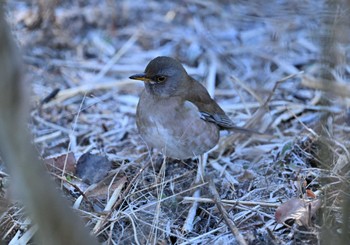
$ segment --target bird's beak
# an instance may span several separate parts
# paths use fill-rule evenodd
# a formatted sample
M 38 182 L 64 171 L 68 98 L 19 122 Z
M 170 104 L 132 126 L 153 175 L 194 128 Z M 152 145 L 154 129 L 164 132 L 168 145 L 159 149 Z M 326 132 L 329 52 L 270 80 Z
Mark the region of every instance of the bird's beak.
M 147 74 L 143 73 L 139 73 L 141 74 L 136 74 L 129 77 L 131 79 L 136 80 L 140 80 L 146 82 L 151 80 L 145 75 Z

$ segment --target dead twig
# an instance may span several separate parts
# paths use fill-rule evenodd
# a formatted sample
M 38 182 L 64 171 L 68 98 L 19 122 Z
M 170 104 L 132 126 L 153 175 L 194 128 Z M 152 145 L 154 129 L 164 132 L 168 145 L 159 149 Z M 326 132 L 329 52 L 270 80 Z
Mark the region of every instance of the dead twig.
M 222 203 L 218 193 L 212 179 L 209 182 L 209 189 L 212 195 L 213 195 L 213 199 L 215 203 L 225 222 L 229 228 L 231 232 L 236 239 L 240 245 L 246 245 L 248 244 L 234 223 L 230 218 L 229 220 L 228 214 L 223 204 Z
M 276 208 L 280 206 L 280 203 L 270 203 L 264 202 L 248 201 L 230 200 L 221 200 L 222 203 L 229 205 L 241 205 L 254 206 L 271 207 Z M 183 200 L 185 201 L 189 201 L 193 202 L 194 201 L 204 203 L 212 203 L 216 202 L 212 199 L 210 198 L 200 198 L 188 197 L 184 197 Z

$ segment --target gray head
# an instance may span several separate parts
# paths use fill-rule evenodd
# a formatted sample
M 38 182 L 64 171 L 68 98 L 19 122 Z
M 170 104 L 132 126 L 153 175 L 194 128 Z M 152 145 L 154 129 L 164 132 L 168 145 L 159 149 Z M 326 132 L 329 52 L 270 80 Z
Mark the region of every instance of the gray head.
M 173 58 L 164 56 L 160 56 L 150 61 L 143 73 L 130 76 L 130 79 L 141 80 L 145 82 L 145 86 L 147 91 L 152 94 L 158 96 L 163 97 L 167 97 L 177 95 L 181 90 L 183 83 L 187 82 L 188 76 L 187 72 L 183 67 L 180 62 Z

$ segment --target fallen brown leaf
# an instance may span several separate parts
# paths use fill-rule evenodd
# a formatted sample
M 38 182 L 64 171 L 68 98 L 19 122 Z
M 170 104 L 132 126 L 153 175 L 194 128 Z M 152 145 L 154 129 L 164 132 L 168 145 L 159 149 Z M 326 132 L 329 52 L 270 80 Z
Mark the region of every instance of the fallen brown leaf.
M 320 200 L 316 200 L 309 202 L 306 201 L 302 199 L 296 198 L 292 198 L 278 207 L 275 213 L 275 218 L 278 223 L 284 223 L 288 220 L 294 220 L 298 225 L 307 227 L 311 225 L 311 217 L 315 215 L 316 212 L 320 206 L 321 202 Z
M 68 173 L 75 174 L 76 170 L 76 160 L 74 154 L 71 152 L 64 154 L 54 157 L 45 159 L 44 161 L 47 165 L 48 166 L 50 171 L 54 171 L 58 169 L 63 170 Z

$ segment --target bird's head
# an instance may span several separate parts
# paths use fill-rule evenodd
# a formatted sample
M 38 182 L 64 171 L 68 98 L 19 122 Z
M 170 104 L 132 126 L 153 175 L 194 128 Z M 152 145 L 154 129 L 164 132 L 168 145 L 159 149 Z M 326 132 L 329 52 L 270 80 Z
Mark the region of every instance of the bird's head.
M 164 56 L 160 56 L 150 61 L 145 70 L 144 73 L 137 74 L 130 76 L 130 79 L 140 80 L 144 81 L 147 91 L 154 95 L 165 97 L 177 95 L 184 88 L 186 83 L 188 79 L 188 75 L 186 71 L 179 61 L 176 60 L 176 59 Z

